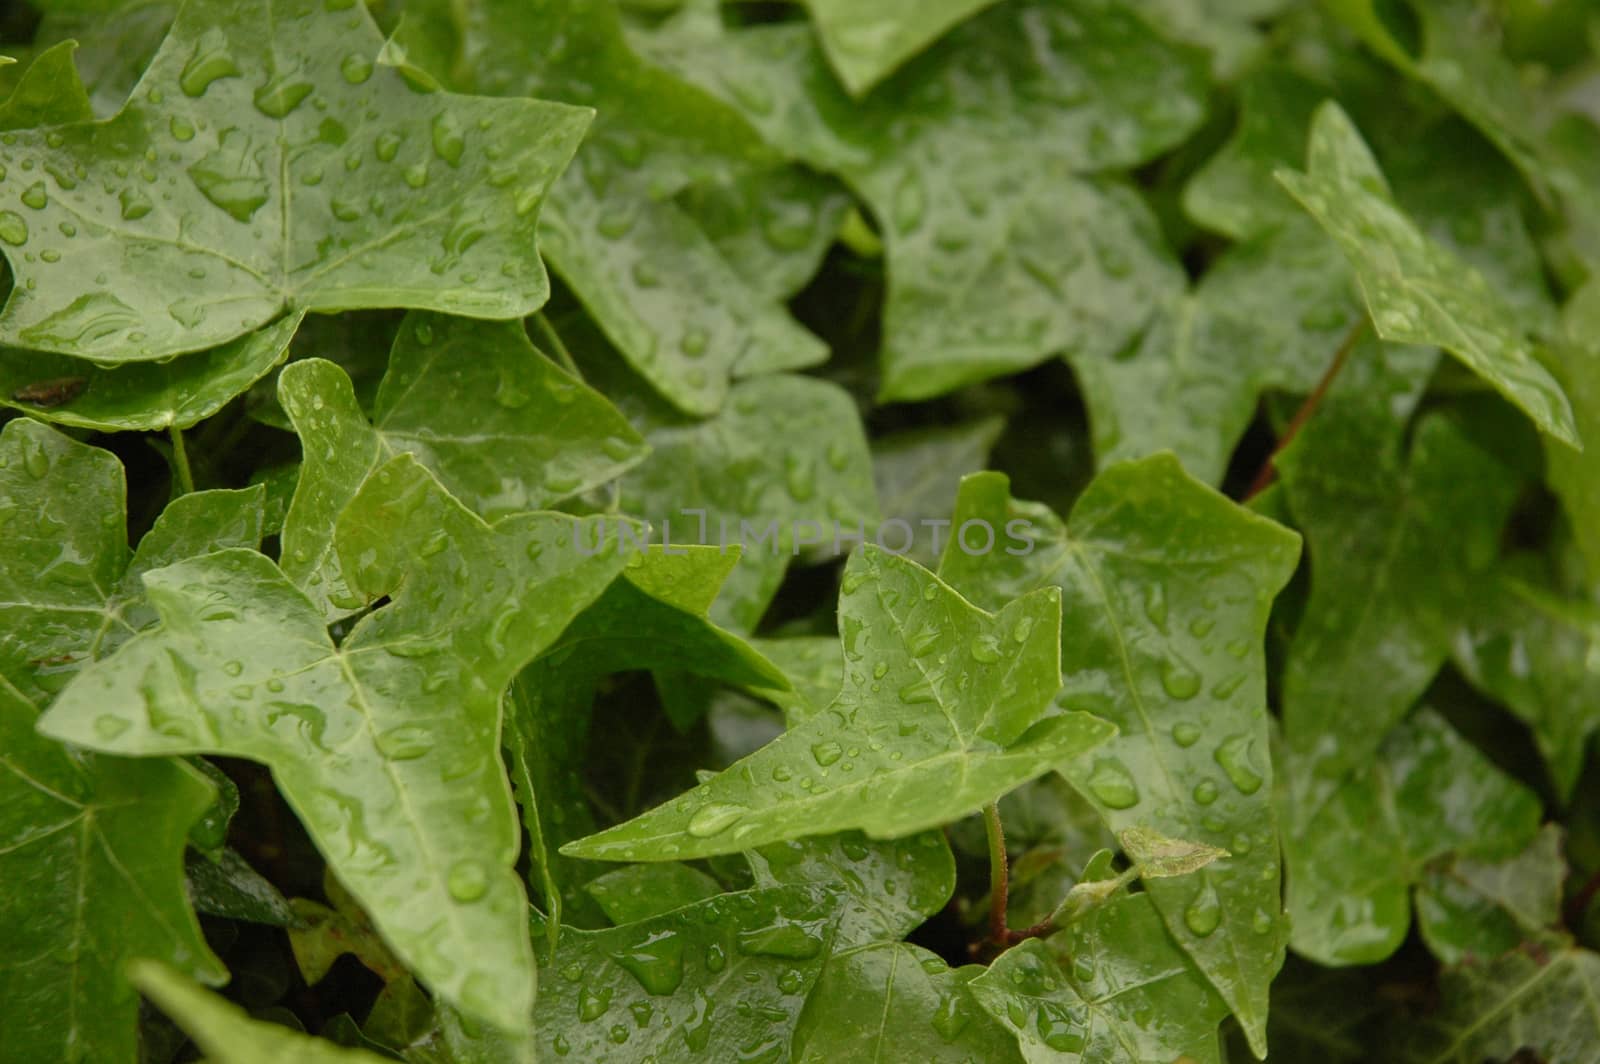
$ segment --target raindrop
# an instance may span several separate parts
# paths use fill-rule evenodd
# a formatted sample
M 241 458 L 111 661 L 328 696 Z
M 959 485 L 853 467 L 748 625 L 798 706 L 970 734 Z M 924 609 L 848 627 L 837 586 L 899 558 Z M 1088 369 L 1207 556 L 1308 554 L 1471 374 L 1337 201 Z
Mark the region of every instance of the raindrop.
M 1000 660 L 1001 656 L 998 641 L 991 636 L 979 636 L 973 640 L 970 646 L 971 655 L 977 661 L 984 664 L 991 664 Z
M 746 815 L 748 811 L 746 807 L 730 803 L 709 803 L 698 810 L 690 819 L 686 829 L 690 835 L 699 838 L 705 838 L 721 833 Z
M 1263 777 L 1253 764 L 1253 738 L 1241 734 L 1228 737 L 1218 746 L 1214 754 L 1215 760 L 1238 790 L 1246 795 L 1255 793 L 1263 785 Z
M 15 246 L 20 246 L 28 240 L 29 232 L 26 223 L 21 216 L 11 211 L 0 211 L 0 241 Z
M 259 111 L 270 118 L 281 119 L 294 111 L 313 91 L 313 85 L 308 81 L 296 80 L 294 76 L 299 71 L 293 71 L 275 77 L 257 89 L 253 95 L 253 102 Z
M 1017 622 L 1013 630 L 1012 635 L 1014 641 L 1019 644 L 1025 643 L 1029 637 L 1034 625 L 1033 618 L 1025 616 Z
M 931 680 L 923 678 L 901 687 L 897 693 L 901 702 L 907 705 L 911 705 L 931 703 L 936 700 L 935 692 Z
M 1191 722 L 1181 722 L 1174 725 L 1171 731 L 1174 742 L 1180 747 L 1187 748 L 1195 744 L 1201 736 L 1201 727 Z
M 843 750 L 838 743 L 830 740 L 812 745 L 812 753 L 814 758 L 819 766 L 826 767 L 836 763 L 843 755 Z
M 204 94 L 212 83 L 223 78 L 238 76 L 240 72 L 232 57 L 227 52 L 227 39 L 220 29 L 213 27 L 203 35 L 179 75 L 180 88 L 189 97 L 198 97 Z
M 602 1016 L 609 1008 L 613 991 L 609 986 L 596 990 L 584 985 L 580 990 L 579 1001 L 579 1017 L 584 1022 L 591 1022 Z
M 1196 936 L 1204 937 L 1210 935 L 1220 925 L 1221 913 L 1220 902 L 1213 887 L 1207 880 L 1202 885 L 1184 912 L 1184 924 Z
M 630 973 L 649 994 L 660 996 L 672 994 L 680 987 L 683 977 L 683 942 L 678 932 L 668 929 L 659 929 L 648 933 L 636 944 L 624 951 L 612 954 L 612 959 Z
M 371 61 L 362 55 L 354 53 L 346 56 L 341 62 L 340 67 L 341 74 L 347 83 L 354 85 L 363 83 L 370 78 L 373 68 Z
M 390 761 L 415 760 L 432 751 L 434 743 L 431 730 L 423 724 L 404 724 L 378 734 L 375 741 L 379 752 Z
M 377 137 L 375 143 L 375 154 L 379 160 L 386 163 L 392 162 L 397 155 L 403 138 L 400 134 L 392 132 L 385 132 Z
M 926 210 L 926 194 L 919 177 L 913 172 L 909 172 L 896 190 L 893 207 L 893 218 L 896 228 L 903 232 L 913 231 L 920 225 Z
M 705 965 L 709 972 L 716 973 L 722 971 L 726 965 L 726 955 L 722 947 L 717 944 L 713 944 L 707 948 L 706 954 Z
M 22 193 L 20 199 L 23 204 L 33 209 L 42 209 L 48 204 L 48 195 L 44 182 L 40 181 L 32 184 Z
M 1214 781 L 1208 779 L 1199 781 L 1194 787 L 1192 793 L 1194 799 L 1198 804 L 1208 805 L 1216 801 L 1219 795 L 1219 789 Z
M 447 876 L 447 888 L 452 898 L 459 902 L 466 903 L 473 902 L 483 897 L 487 891 L 489 883 L 488 869 L 480 862 L 470 858 L 457 861 L 451 867 Z
M 131 722 L 121 717 L 110 714 L 102 714 L 96 718 L 93 725 L 96 736 L 103 741 L 110 741 L 115 739 L 131 727 Z
M 1126 809 L 1138 804 L 1139 794 L 1135 782 L 1127 770 L 1120 762 L 1109 759 L 1099 759 L 1096 763 L 1087 785 L 1094 796 L 1107 806 L 1114 809 Z
M 452 111 L 446 110 L 440 112 L 434 119 L 432 126 L 432 143 L 436 154 L 450 166 L 455 167 L 459 165 L 464 151 L 464 134 L 457 119 Z
M 1199 693 L 1202 685 L 1202 679 L 1196 671 L 1181 661 L 1169 660 L 1163 666 L 1161 677 L 1162 687 L 1170 697 L 1180 700 L 1189 700 Z

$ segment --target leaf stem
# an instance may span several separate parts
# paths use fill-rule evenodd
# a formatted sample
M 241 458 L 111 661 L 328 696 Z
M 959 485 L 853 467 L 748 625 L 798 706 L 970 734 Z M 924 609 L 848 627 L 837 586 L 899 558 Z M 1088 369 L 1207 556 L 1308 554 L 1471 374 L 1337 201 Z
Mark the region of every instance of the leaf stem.
M 989 803 L 983 809 L 988 846 L 990 866 L 990 934 L 993 941 L 1001 945 L 1006 945 L 1009 935 L 1007 917 L 1008 895 L 1008 869 L 1003 827 L 997 803 Z
M 173 459 L 181 495 L 195 492 L 195 486 L 191 469 L 187 454 L 182 430 L 174 424 L 168 428 L 173 450 Z
M 538 310 L 533 316 L 534 322 L 544 340 L 549 344 L 556 359 L 565 369 L 580 381 L 584 378 L 569 350 L 543 312 Z
M 1348 332 L 1316 387 L 1294 414 L 1284 432 L 1262 465 L 1241 501 L 1248 501 L 1271 485 L 1276 477 L 1275 461 L 1279 454 L 1292 442 L 1322 402 L 1347 361 L 1350 353 L 1366 326 L 1368 319 L 1363 315 Z

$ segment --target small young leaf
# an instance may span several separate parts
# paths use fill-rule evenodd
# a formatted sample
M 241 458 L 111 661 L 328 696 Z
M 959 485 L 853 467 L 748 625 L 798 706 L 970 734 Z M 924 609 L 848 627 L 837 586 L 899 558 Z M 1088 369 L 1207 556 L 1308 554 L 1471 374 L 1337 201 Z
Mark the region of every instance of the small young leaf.
M 1546 434 L 1581 450 L 1569 400 L 1557 382 L 1539 362 L 1515 311 L 1488 285 L 1483 276 L 1419 230 L 1414 222 L 1396 207 L 1383 174 L 1355 126 L 1335 102 L 1320 106 L 1313 123 L 1307 173 L 1280 172 L 1279 179 L 1342 247 L 1355 270 L 1379 336 L 1397 343 L 1443 346 L 1530 417 Z

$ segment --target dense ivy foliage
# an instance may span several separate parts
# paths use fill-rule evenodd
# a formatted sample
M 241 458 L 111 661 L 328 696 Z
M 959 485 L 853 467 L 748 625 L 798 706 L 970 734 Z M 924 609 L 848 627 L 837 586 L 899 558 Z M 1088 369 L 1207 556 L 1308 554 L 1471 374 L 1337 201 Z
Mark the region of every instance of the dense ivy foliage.
M 1588 0 L 30 0 L 0 17 L 0 1005 L 0 1061 L 162 1064 L 178 1061 L 1070 1062 L 1600 1062 L 1600 780 L 1588 750 L 1600 713 L 1600 21 Z

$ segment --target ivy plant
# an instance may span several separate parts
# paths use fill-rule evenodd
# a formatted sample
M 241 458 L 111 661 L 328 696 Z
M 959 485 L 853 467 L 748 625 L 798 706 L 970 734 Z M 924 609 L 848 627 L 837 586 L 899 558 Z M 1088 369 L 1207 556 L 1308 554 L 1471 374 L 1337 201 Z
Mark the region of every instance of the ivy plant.
M 1600 447 L 1600 19 L 1583 0 L 177 0 L 26 0 L 0 13 L 0 1061 L 137 1064 L 375 1061 L 463 1064 L 870 1061 L 1126 1064 L 1263 1060 L 1580 1064 L 1600 1054 Z

